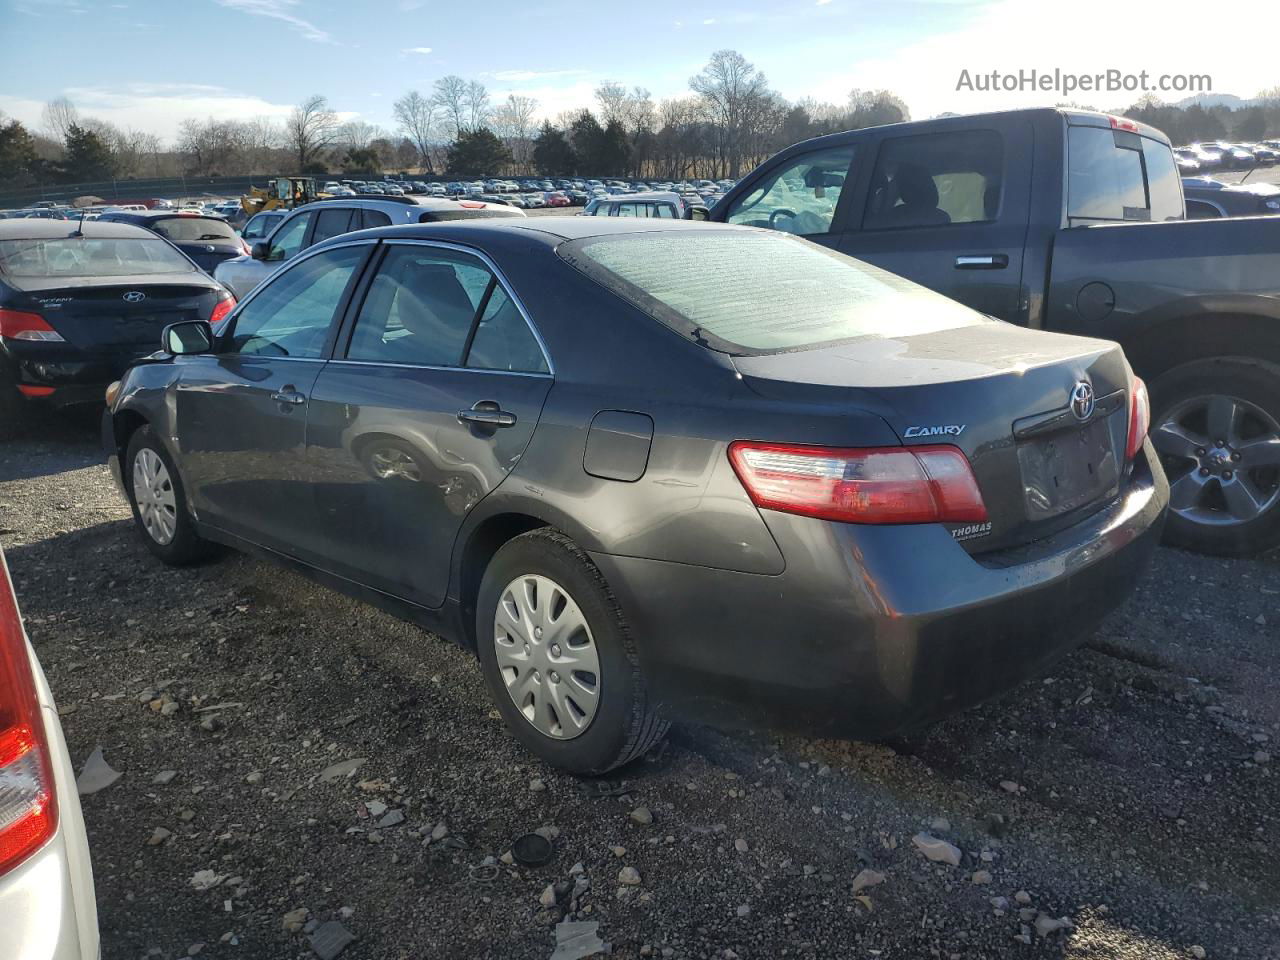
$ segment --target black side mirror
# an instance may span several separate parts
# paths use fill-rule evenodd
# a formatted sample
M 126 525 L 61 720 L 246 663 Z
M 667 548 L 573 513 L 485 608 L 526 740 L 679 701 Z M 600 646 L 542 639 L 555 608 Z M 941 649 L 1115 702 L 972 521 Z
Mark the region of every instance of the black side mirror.
M 251 249 L 251 257 L 256 260 L 265 261 L 269 259 L 270 253 L 270 246 L 264 241 L 259 241 L 254 243 Z
M 210 322 L 203 320 L 196 320 L 169 324 L 163 328 L 161 339 L 161 349 L 173 355 L 187 355 L 207 353 L 213 349 L 214 337 Z
M 692 206 L 687 209 L 686 215 L 686 219 L 697 221 L 705 221 L 709 220 L 709 212 L 708 208 L 701 206 Z

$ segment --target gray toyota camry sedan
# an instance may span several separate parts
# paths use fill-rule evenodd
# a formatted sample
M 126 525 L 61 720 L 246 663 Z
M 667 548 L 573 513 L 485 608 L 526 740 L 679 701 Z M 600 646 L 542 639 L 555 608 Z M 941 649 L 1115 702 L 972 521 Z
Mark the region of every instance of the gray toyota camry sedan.
M 514 735 L 542 758 L 575 772 L 600 773 L 638 756 L 659 740 L 673 715 L 725 723 L 782 721 L 817 732 L 872 737 L 913 728 L 1009 688 L 1076 644 L 1136 586 L 1159 536 L 1168 487 L 1147 442 L 1147 395 L 1115 343 L 1029 331 L 984 317 L 909 282 L 804 240 L 752 228 L 615 218 L 543 218 L 402 226 L 342 235 L 307 251 L 244 299 L 215 329 L 198 320 L 167 327 L 161 352 L 137 364 L 109 390 L 103 437 L 147 547 L 166 563 L 190 563 L 218 544 L 255 551 L 474 648 L 494 700 Z

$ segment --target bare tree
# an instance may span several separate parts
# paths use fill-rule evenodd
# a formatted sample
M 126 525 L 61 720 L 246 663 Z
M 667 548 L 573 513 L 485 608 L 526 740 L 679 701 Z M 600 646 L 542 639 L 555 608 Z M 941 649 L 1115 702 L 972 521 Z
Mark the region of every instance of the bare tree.
M 488 119 L 490 98 L 487 90 L 483 84 L 478 81 L 472 80 L 467 85 L 464 102 L 467 108 L 468 129 L 475 131 L 486 125 Z
M 285 138 L 296 159 L 299 173 L 305 172 L 308 167 L 318 161 L 321 155 L 336 139 L 339 125 L 338 119 L 325 97 L 317 94 L 310 97 L 294 108 L 285 123 Z
M 622 84 L 615 81 L 605 81 L 595 89 L 594 94 L 600 109 L 600 120 L 603 126 L 615 120 L 626 125 L 628 111 L 627 106 L 629 98 L 627 88 Z
M 466 81 L 455 75 L 449 75 L 434 81 L 431 103 L 442 112 L 446 135 L 451 139 L 456 139 L 459 133 L 466 129 L 466 110 L 468 86 Z
M 65 142 L 67 132 L 70 126 L 80 124 L 80 116 L 79 112 L 72 102 L 66 97 L 60 97 L 48 102 L 42 110 L 42 128 L 49 137 L 60 142 Z
M 491 124 L 495 133 L 509 149 L 518 170 L 526 170 L 531 162 L 535 129 L 533 118 L 537 108 L 536 98 L 512 94 L 492 112 Z
M 393 114 L 396 120 L 398 129 L 413 143 L 419 154 L 419 163 L 425 168 L 427 175 L 432 175 L 434 171 L 431 155 L 432 137 L 437 118 L 437 111 L 434 104 L 416 90 L 412 90 L 393 103 Z
M 735 50 L 721 50 L 714 53 L 703 71 L 690 80 L 690 88 L 705 101 L 719 129 L 719 152 L 729 177 L 736 178 L 741 174 L 745 142 L 754 138 L 755 132 L 747 127 L 765 113 L 762 102 L 772 98 L 765 75 Z
M 360 150 L 367 148 L 371 140 L 387 136 L 385 132 L 378 126 L 356 119 L 341 124 L 336 133 L 335 141 L 351 149 Z

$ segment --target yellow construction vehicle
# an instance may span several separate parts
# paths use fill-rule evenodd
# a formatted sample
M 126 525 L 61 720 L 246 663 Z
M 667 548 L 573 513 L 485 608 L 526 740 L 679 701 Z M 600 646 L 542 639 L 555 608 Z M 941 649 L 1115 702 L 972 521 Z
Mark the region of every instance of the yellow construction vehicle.
M 246 218 L 264 210 L 281 209 L 290 209 L 315 200 L 320 196 L 314 178 L 304 177 L 282 177 L 269 181 L 266 188 L 250 187 L 249 193 L 239 199 Z

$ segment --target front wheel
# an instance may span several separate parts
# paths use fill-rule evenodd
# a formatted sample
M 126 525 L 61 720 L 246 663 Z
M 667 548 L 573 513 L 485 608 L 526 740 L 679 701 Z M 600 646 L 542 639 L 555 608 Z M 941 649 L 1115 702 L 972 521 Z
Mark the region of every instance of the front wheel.
M 552 764 L 577 774 L 601 774 L 641 756 L 661 739 L 668 726 L 648 696 L 637 653 L 624 618 L 603 577 L 581 548 L 560 532 L 545 527 L 516 537 L 498 550 L 484 573 L 477 602 L 477 635 L 479 659 L 491 696 L 512 734 L 532 752 Z
M 1152 383 L 1152 443 L 1160 456 L 1170 483 L 1170 504 L 1164 539 L 1172 544 L 1208 554 L 1246 557 L 1280 545 L 1280 366 L 1244 358 L 1215 358 L 1184 364 L 1161 375 Z
M 203 558 L 211 552 L 213 546 L 197 535 L 186 503 L 185 492 L 175 465 L 150 426 L 141 426 L 130 438 L 122 470 L 136 526 L 148 548 L 164 562 L 173 565 L 185 565 Z

